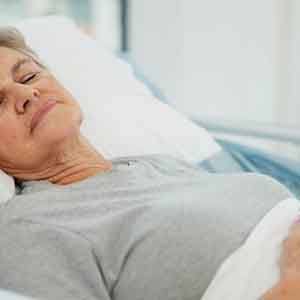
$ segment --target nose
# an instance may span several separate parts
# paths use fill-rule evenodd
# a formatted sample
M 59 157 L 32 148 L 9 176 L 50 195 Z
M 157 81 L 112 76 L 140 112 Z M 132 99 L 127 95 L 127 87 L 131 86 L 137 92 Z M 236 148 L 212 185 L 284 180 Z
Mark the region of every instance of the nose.
M 40 94 L 38 90 L 29 86 L 23 86 L 21 87 L 15 88 L 14 92 L 15 104 L 15 109 L 18 114 L 22 114 L 25 113 L 32 104 L 34 101 L 38 101 L 40 96 Z

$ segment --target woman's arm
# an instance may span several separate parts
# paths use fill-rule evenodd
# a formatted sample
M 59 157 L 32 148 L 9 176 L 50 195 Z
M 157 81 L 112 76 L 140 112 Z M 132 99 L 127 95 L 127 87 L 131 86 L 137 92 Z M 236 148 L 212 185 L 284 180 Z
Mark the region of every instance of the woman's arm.
M 292 275 L 288 277 L 284 278 L 281 278 L 279 282 L 260 299 L 263 300 L 299 300 L 300 298 L 300 278 L 299 274 L 297 275 Z
M 288 236 L 283 243 L 282 251 L 279 263 L 280 267 L 280 279 L 278 283 L 271 289 L 264 294 L 261 299 L 264 300 L 300 300 L 300 218 L 291 226 Z

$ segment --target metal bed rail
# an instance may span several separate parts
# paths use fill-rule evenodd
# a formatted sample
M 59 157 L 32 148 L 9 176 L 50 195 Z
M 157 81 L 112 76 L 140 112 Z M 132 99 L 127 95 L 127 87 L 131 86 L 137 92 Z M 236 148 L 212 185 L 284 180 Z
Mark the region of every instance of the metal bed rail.
M 213 133 L 220 134 L 227 134 L 236 136 L 247 137 L 280 142 L 285 142 L 293 144 L 296 146 L 300 146 L 300 128 L 289 126 L 278 125 L 274 124 L 270 124 L 255 122 L 249 122 L 222 120 L 214 120 L 207 118 L 202 118 L 191 116 L 190 119 L 201 126 Z

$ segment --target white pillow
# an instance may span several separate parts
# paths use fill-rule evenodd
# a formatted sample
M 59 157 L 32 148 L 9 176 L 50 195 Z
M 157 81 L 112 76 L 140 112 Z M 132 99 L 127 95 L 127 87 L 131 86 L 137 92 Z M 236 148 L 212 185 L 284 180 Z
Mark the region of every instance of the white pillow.
M 205 129 L 201 128 L 190 121 L 174 109 L 156 99 L 146 87 L 134 77 L 131 67 L 126 63 L 105 49 L 95 40 L 82 33 L 71 20 L 64 17 L 51 17 L 34 18 L 17 24 L 18 29 L 23 33 L 30 46 L 36 51 L 57 77 L 72 93 L 80 104 L 85 116 L 82 131 L 102 154 L 109 159 L 120 156 L 141 155 L 155 153 L 162 153 L 176 156 L 191 162 L 199 162 L 222 150 Z
M 15 185 L 15 183 L 13 177 L 9 176 L 4 172 L 1 169 L 0 171 L 0 204 L 7 202 L 10 198 L 14 196 L 16 192 Z

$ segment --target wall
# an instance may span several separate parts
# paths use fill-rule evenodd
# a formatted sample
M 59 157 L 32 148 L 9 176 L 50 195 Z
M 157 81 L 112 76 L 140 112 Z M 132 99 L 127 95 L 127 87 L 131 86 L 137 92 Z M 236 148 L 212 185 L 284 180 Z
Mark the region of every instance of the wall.
M 177 106 L 188 112 L 197 112 L 223 118 L 247 119 L 261 121 L 272 121 L 274 117 L 276 94 L 276 53 L 277 43 L 276 26 L 277 18 L 276 7 L 272 4 L 273 0 L 259 0 L 245 1 L 229 0 L 225 1 L 215 0 L 208 1 L 189 1 L 184 7 L 184 101 L 178 100 Z
M 288 45 L 286 55 L 286 72 L 287 76 L 286 83 L 286 94 L 284 99 L 282 99 L 282 110 L 283 114 L 282 118 L 285 123 L 292 125 L 300 126 L 300 82 L 299 84 L 300 76 L 300 4 L 299 0 L 289 0 L 289 28 L 287 37 L 287 41 Z
M 121 42 L 120 37 L 121 37 L 120 28 L 120 13 L 119 0 L 91 0 L 93 16 L 93 27 L 95 34 L 95 38 L 103 45 L 108 49 L 114 51 L 119 51 L 121 46 Z
M 183 65 L 182 61 L 183 57 L 183 12 L 181 6 L 181 0 L 153 0 L 149 1 L 145 0 L 131 0 L 129 6 L 129 47 L 131 51 L 131 55 L 138 65 L 143 66 L 143 70 L 149 79 L 162 89 L 167 98 L 175 100 L 183 98 Z
M 296 82 L 299 77 L 294 66 L 299 65 L 298 51 L 290 51 L 297 43 L 300 51 L 298 30 L 300 24 L 299 1 L 295 0 L 253 0 L 249 1 L 229 0 L 225 1 L 217 0 L 206 1 L 202 0 L 166 0 L 162 1 L 130 0 L 130 46 L 133 59 L 143 68 L 146 75 L 162 89 L 171 104 L 187 114 L 216 118 L 257 121 L 262 122 L 286 122 L 292 119 L 297 123 L 297 117 L 291 116 L 299 106 L 300 92 Z M 294 10 L 298 6 L 298 13 Z

